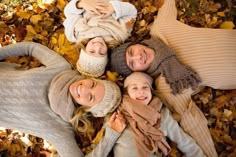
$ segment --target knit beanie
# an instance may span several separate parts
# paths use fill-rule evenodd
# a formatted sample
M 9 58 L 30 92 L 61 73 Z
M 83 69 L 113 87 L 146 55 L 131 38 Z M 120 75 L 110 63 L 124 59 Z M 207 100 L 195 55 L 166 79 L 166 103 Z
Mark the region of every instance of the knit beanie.
M 127 88 L 128 86 L 131 82 L 136 82 L 138 80 L 142 80 L 146 81 L 151 89 L 152 89 L 152 85 L 153 81 L 152 77 L 145 73 L 141 72 L 133 72 L 132 74 L 127 77 L 126 78 L 124 82 L 124 88 Z
M 107 80 L 103 80 L 95 79 L 95 81 L 97 81 L 102 84 L 103 84 L 105 88 L 105 92 L 104 97 L 101 102 L 92 107 L 87 110 L 88 111 L 92 113 L 94 117 L 103 117 L 107 114 L 112 112 L 117 108 L 121 101 L 121 93 L 120 89 L 114 82 Z
M 78 80 L 84 79 L 83 78 L 83 77 L 73 70 L 67 70 L 56 75 L 53 79 L 50 85 L 49 90 L 48 96 L 51 108 L 54 112 L 62 117 L 62 119 L 68 122 L 69 122 L 72 117 L 75 107 L 73 101 L 73 99 L 70 93 L 69 88 L 72 83 Z
M 128 47 L 133 43 L 129 42 L 127 43 L 125 43 L 116 48 L 115 47 L 112 51 L 110 62 L 112 72 L 113 71 L 117 72 L 122 75 L 127 76 L 132 73 L 132 72 L 127 65 L 126 60 L 126 52 L 125 52 Z
M 94 77 L 98 77 L 102 75 L 104 73 L 108 60 L 108 59 L 107 55 L 101 57 L 97 57 L 90 55 L 87 53 L 82 49 L 81 49 L 79 58 L 76 64 L 77 68 L 78 71 L 82 74 L 86 76 Z

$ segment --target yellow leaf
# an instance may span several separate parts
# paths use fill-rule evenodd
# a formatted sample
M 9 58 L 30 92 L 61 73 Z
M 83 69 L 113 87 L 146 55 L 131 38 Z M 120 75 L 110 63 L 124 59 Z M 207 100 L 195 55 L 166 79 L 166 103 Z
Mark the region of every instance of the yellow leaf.
M 116 72 L 107 71 L 106 74 L 108 78 L 107 79 L 112 81 L 116 81 L 117 79 L 118 73 Z
M 62 11 L 63 11 L 66 4 L 65 0 L 57 0 L 57 8 Z
M 227 109 L 224 109 L 224 114 L 227 118 L 228 117 L 232 115 L 232 111 Z
M 37 34 L 37 33 L 32 26 L 33 25 L 27 25 L 26 27 L 27 33 L 36 34 Z
M 225 17 L 225 13 L 223 12 L 217 12 L 217 15 L 221 17 Z
M 58 41 L 58 47 L 61 48 L 63 47 L 65 40 L 65 35 L 63 34 L 59 34 Z
M 34 25 L 38 24 L 39 21 L 42 20 L 42 16 L 38 14 L 39 15 L 34 15 L 30 18 L 30 22 L 34 24 Z
M 93 139 L 92 143 L 94 144 L 98 144 L 99 142 L 102 138 L 104 134 L 105 130 L 103 127 L 97 134 L 95 138 Z
M 231 21 L 227 21 L 223 22 L 220 26 L 220 28 L 225 29 L 233 29 L 235 26 L 233 22 Z
M 24 19 L 29 19 L 31 15 L 32 14 L 22 11 L 20 11 L 16 13 L 16 15 Z
M 153 13 L 158 10 L 157 9 L 157 8 L 153 6 L 149 6 L 147 10 L 149 11 L 147 12 Z

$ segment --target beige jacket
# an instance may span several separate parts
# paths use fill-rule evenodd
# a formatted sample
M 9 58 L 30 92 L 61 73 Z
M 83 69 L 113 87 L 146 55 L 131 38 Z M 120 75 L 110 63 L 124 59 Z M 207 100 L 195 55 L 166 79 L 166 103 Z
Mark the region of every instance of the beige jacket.
M 177 10 L 175 4 L 175 0 L 165 0 L 164 5 L 159 9 L 158 15 L 153 24 L 150 32 L 152 36 L 158 36 L 172 48 L 176 50 L 176 55 L 180 62 L 193 68 L 200 76 L 202 80 L 201 86 L 209 86 L 218 89 L 235 89 L 236 87 L 236 30 L 211 29 L 209 28 L 194 28 L 182 23 L 176 19 L 177 17 Z M 192 136 L 207 156 L 212 157 L 217 155 L 210 133 L 207 126 L 207 121 L 206 119 L 200 110 L 191 99 L 191 95 L 195 92 L 190 89 L 185 90 L 183 94 L 175 95 L 171 94 L 171 90 L 169 86 L 165 81 L 165 78 L 161 76 L 157 78 L 155 82 L 158 89 L 159 96 L 167 103 L 169 108 L 175 113 L 179 114 L 181 117 L 180 124 L 185 131 Z

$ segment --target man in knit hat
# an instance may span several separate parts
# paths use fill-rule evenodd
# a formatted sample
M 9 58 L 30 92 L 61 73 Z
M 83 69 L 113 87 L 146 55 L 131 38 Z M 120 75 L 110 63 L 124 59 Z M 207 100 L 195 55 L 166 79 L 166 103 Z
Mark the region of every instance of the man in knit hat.
M 235 54 L 236 46 L 236 30 L 200 28 L 191 27 L 177 20 L 177 9 L 175 4 L 175 0 L 165 0 L 163 6 L 159 9 L 158 14 L 150 30 L 150 33 L 153 38 L 159 38 L 176 51 L 176 56 L 181 63 L 188 65 L 197 72 L 201 79 L 201 83 L 200 86 L 208 86 L 217 89 L 236 89 L 236 52 Z M 159 95 L 168 105 L 171 110 L 179 116 L 181 126 L 187 133 L 191 135 L 207 156 L 213 157 L 217 155 L 210 133 L 207 126 L 207 120 L 191 98 L 192 95 L 198 91 L 186 87 L 181 94 L 173 95 L 173 89 L 166 79 L 165 74 L 162 74 L 156 78 L 155 82 L 157 89 Z M 122 66 L 126 63 L 124 47 L 122 49 L 123 61 L 119 62 Z M 112 64 L 116 66 L 114 61 L 119 58 L 114 54 Z M 122 73 L 121 69 L 117 72 Z M 225 39 L 223 43 L 221 39 Z M 125 67 L 130 70 L 128 66 Z

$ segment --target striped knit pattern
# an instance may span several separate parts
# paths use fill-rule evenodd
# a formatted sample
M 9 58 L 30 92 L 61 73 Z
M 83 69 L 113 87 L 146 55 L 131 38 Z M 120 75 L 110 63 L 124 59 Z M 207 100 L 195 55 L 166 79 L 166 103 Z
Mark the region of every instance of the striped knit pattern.
M 183 63 L 190 66 L 195 71 L 199 74 L 202 80 L 201 86 L 209 86 L 216 89 L 236 89 L 236 31 L 234 30 L 213 29 L 207 28 L 195 28 L 184 24 L 176 20 L 177 16 L 177 10 L 175 4 L 175 0 L 165 0 L 164 4 L 158 13 L 158 15 L 154 22 L 150 32 L 152 36 L 158 36 L 176 51 L 177 58 Z M 206 124 L 206 120 L 199 109 L 191 99 L 191 95 L 194 91 L 190 89 L 183 92 L 183 94 L 175 96 L 171 94 L 169 86 L 165 81 L 163 77 L 162 77 L 155 81 L 160 95 L 165 100 L 172 111 L 177 113 L 182 116 L 180 123 L 184 130 L 192 136 L 203 150 L 206 155 L 210 157 L 217 156 L 212 139 Z

